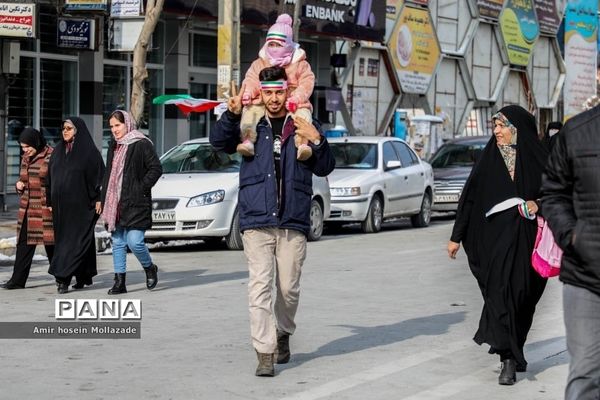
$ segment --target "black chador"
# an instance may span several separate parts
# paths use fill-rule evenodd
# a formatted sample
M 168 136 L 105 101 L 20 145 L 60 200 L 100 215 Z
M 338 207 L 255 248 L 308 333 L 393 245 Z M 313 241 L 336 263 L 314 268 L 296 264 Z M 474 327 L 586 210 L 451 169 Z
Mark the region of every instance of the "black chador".
M 468 258 L 470 268 L 479 285 L 484 302 L 481 318 L 474 339 L 478 344 L 486 343 L 491 346 L 490 353 L 500 354 L 501 358 L 513 358 L 522 368 L 526 363 L 523 353 L 523 347 L 532 322 L 536 305 L 542 294 L 546 283 L 533 269 L 530 261 L 536 235 L 537 226 L 536 221 L 523 218 L 515 207 L 486 217 L 486 213 L 495 205 L 510 198 L 519 197 L 525 200 L 534 200 L 538 199 L 542 173 L 549 153 L 538 138 L 534 117 L 520 106 L 507 106 L 500 111 L 516 129 L 516 154 L 513 180 L 497 144 L 496 137 L 492 136 L 478 162 L 474 167 L 462 193 L 451 241 L 462 242 Z
M 70 122 L 76 130 L 73 140 L 68 143 L 63 140 L 56 147 L 50 161 L 50 181 L 49 186 L 55 234 L 55 250 L 49 271 L 59 283 L 69 284 L 74 275 L 79 285 L 91 284 L 91 278 L 97 274 L 94 229 L 98 216 L 95 209 L 96 202 L 100 200 L 101 184 L 105 166 L 100 153 L 95 145 L 88 129 L 83 120 L 77 117 L 70 117 L 64 122 Z

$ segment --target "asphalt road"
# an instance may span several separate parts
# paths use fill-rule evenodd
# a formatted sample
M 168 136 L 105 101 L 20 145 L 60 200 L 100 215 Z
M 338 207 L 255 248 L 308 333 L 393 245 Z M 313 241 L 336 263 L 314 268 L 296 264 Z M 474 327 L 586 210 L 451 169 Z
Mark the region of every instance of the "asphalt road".
M 560 281 L 551 280 L 540 303 L 526 348 L 529 372 L 518 374 L 518 383 L 511 387 L 497 385 L 500 361 L 472 341 L 482 304 L 476 282 L 469 272 L 462 249 L 457 260 L 449 260 L 444 249 L 453 221 L 437 219 L 426 229 L 412 229 L 405 221 L 389 224 L 380 234 L 364 235 L 351 228 L 310 244 L 301 282 L 302 291 L 295 335 L 291 339 L 292 358 L 289 364 L 277 367 L 275 378 L 255 378 L 256 357 L 250 343 L 247 303 L 247 274 L 243 252 L 209 249 L 203 244 L 155 248 L 151 253 L 159 267 L 159 285 L 151 293 L 145 289 L 142 268 L 131 257 L 127 277 L 129 293 L 120 298 L 142 300 L 141 339 L 0 339 L 0 399 L 294 399 L 301 400 L 324 399 L 526 399 L 562 399 L 568 364 L 565 348 Z M 35 262 L 26 290 L 0 290 L 0 321 L 54 322 L 54 300 L 58 298 L 105 299 L 112 282 L 112 258 L 102 254 L 99 259 L 99 275 L 89 288 L 59 296 L 44 262 Z M 10 277 L 11 263 L 0 264 L 0 282 Z

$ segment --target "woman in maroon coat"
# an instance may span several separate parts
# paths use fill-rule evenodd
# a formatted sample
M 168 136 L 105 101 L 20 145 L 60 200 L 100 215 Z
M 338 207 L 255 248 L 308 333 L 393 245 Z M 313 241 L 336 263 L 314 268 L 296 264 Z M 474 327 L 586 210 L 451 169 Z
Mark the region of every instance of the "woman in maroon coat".
M 51 209 L 47 206 L 46 195 L 46 180 L 48 173 L 48 163 L 53 149 L 47 145 L 43 136 L 38 130 L 31 128 L 25 128 L 19 137 L 19 142 L 23 152 L 20 170 L 20 177 L 15 186 L 20 198 L 18 217 L 16 257 L 12 277 L 1 286 L 6 289 L 20 289 L 24 288 L 28 277 L 35 251 L 36 245 L 44 245 L 50 262 L 52 258 L 54 247 L 54 238 Z

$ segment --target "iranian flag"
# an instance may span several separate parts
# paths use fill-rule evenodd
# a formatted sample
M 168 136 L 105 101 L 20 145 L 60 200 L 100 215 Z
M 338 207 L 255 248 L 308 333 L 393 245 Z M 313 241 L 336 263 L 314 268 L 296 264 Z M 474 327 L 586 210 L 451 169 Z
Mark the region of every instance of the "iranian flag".
M 204 112 L 212 109 L 223 102 L 211 100 L 194 98 L 187 94 L 175 94 L 173 95 L 162 95 L 154 98 L 152 102 L 155 104 L 174 104 L 186 115 L 192 112 Z

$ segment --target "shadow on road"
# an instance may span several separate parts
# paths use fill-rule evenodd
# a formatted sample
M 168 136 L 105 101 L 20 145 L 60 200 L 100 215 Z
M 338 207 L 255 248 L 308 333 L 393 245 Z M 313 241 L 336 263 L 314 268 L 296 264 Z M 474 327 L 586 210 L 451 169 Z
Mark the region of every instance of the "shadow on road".
M 294 354 L 290 366 L 291 368 L 317 358 L 333 356 L 355 352 L 399 342 L 419 336 L 427 335 L 432 336 L 442 335 L 447 332 L 450 326 L 464 321 L 466 312 L 455 312 L 411 319 L 388 325 L 382 325 L 370 327 L 365 327 L 345 325 L 336 325 L 351 329 L 353 335 L 338 339 L 323 345 L 311 353 L 304 353 Z
M 204 275 L 208 270 L 204 269 L 197 269 L 185 271 L 167 272 L 160 269 L 160 265 L 158 275 L 159 281 L 157 287 L 151 291 L 156 291 L 180 288 L 188 286 L 200 286 L 220 282 L 248 279 L 248 270 Z M 129 292 L 132 293 L 139 291 L 147 291 L 145 284 L 145 274 L 141 267 L 126 271 L 127 275 L 126 284 Z M 76 290 L 69 289 L 69 293 L 73 293 L 84 292 L 92 290 L 100 290 L 104 292 L 112 287 L 114 275 L 113 273 L 104 273 L 93 277 L 93 285 L 84 287 L 84 289 Z M 55 286 L 54 279 L 51 275 L 30 276 L 25 288 L 38 288 L 50 286 Z M 135 285 L 143 285 L 140 287 L 132 288 Z M 71 284 L 75 284 L 75 278 L 73 278 Z
M 569 362 L 569 357 L 566 348 L 566 342 L 563 350 L 555 354 L 551 354 L 543 359 L 529 364 L 527 370 L 525 377 L 531 381 L 535 381 L 537 375 L 548 369 L 559 365 L 568 364 Z M 552 344 L 558 342 L 565 342 L 565 336 L 560 336 L 536 342 L 530 343 L 525 346 L 525 354 L 527 357 L 527 353 Z

